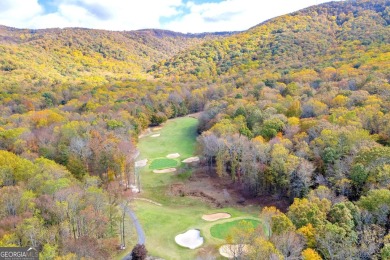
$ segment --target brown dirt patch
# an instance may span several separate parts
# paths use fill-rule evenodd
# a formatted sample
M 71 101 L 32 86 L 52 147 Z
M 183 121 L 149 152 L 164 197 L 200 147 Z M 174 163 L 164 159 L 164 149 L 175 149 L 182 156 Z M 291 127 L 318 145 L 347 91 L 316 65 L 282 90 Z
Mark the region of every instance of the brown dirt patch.
M 232 216 L 228 213 L 213 213 L 215 214 L 211 214 L 203 215 L 202 218 L 203 220 L 210 221 L 217 221 L 217 220 L 230 218 Z
M 232 206 L 236 207 L 257 206 L 261 206 L 261 207 L 274 205 L 275 206 L 282 211 L 285 212 L 289 205 L 290 205 L 288 199 L 275 196 L 264 196 L 254 197 L 246 196 L 243 191 L 242 185 L 238 183 L 233 183 L 229 176 L 218 177 L 214 171 L 210 171 L 207 166 L 199 166 L 194 169 L 192 175 L 188 180 L 178 185 L 171 185 L 170 194 L 176 196 L 189 196 L 196 197 L 216 207 L 227 207 Z
M 199 190 L 189 189 L 187 188 L 189 188 L 186 184 L 182 183 L 175 183 L 170 185 L 170 195 L 184 197 L 184 196 L 189 197 L 191 197 L 199 199 L 204 202 L 212 205 L 215 207 L 219 208 L 223 207 L 222 203 L 217 199 L 211 195 L 205 192 Z
M 166 169 L 158 170 L 153 170 L 154 173 L 168 173 L 175 172 L 176 170 L 176 168 L 170 168 Z

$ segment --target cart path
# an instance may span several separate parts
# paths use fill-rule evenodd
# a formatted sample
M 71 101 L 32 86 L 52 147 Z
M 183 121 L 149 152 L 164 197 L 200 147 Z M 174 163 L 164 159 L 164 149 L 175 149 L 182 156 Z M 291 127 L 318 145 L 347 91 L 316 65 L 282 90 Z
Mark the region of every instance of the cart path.
M 131 210 L 126 204 L 125 209 L 126 214 L 132 219 L 132 220 L 136 229 L 137 234 L 138 238 L 138 244 L 142 245 L 145 244 L 145 234 L 142 227 L 139 222 L 133 210 Z M 122 259 L 124 260 L 130 260 L 131 258 L 131 252 Z

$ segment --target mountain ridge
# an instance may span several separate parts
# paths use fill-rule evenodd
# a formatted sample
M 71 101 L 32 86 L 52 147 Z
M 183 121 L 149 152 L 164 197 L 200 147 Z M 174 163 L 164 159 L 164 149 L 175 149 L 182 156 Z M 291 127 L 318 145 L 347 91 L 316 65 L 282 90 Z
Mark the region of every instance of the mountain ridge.
M 298 68 L 304 64 L 317 64 L 319 60 L 324 60 L 324 55 L 334 52 L 339 52 L 341 47 L 347 42 L 365 47 L 372 46 L 376 43 L 390 44 L 389 16 L 390 3 L 383 0 L 375 1 L 354 1 L 325 3 L 314 7 L 309 7 L 293 13 L 277 17 L 264 22 L 248 30 L 224 39 L 217 39 L 203 44 L 197 49 L 172 58 L 167 62 L 156 65 L 152 69 L 157 77 L 161 77 L 165 75 L 180 76 L 191 74 L 198 78 L 214 77 L 241 66 L 240 70 L 245 71 L 261 68 L 261 63 L 274 64 L 281 70 L 288 67 Z M 203 53 L 211 59 L 206 64 Z M 332 58 L 327 63 L 338 61 Z M 187 60 L 187 63 L 182 63 L 182 60 Z
M 184 34 L 161 30 L 119 31 L 96 30 L 79 28 L 29 30 L 0 26 L 0 49 L 3 54 L 3 59 L 0 63 L 0 73 L 7 73 L 8 77 L 20 73 L 31 78 L 46 78 L 46 80 L 63 82 L 75 76 L 83 81 L 93 76 L 105 76 L 101 80 L 106 81 L 105 77 L 118 79 L 127 78 L 137 79 L 150 77 L 144 71 L 158 61 L 166 59 L 181 51 L 214 37 L 222 37 L 216 34 Z M 46 74 L 39 70 L 40 65 L 47 69 Z M 24 80 L 18 76 L 20 82 Z M 228 32 L 220 34 L 232 34 Z
M 170 30 L 163 29 L 149 28 L 133 30 L 115 30 L 95 29 L 80 27 L 48 28 L 38 29 L 20 28 L 3 25 L 0 25 L 0 32 L 5 32 L 28 33 L 32 34 L 55 33 L 59 33 L 62 31 L 72 30 L 89 31 L 104 32 L 111 33 L 136 34 L 147 34 L 152 35 L 158 37 L 176 37 L 195 38 L 199 38 L 221 36 L 227 36 L 239 33 L 242 31 L 219 31 L 213 32 L 191 33 L 183 33 Z M 10 37 L 13 35 L 5 35 Z
M 44 259 L 59 258 L 116 259 L 124 241 L 124 213 L 116 210 L 136 180 L 143 197 L 164 205 L 155 209 L 137 204 L 137 214 L 145 219 L 148 250 L 156 257 L 187 259 L 189 250 L 180 249 L 182 257 L 165 257 L 167 251 L 175 253 L 178 248 L 173 238 L 211 207 L 227 206 L 233 217 L 240 213 L 258 215 L 268 232 L 262 232 L 242 223 L 228 236 L 229 244 L 249 244 L 249 255 L 246 259 L 390 259 L 390 33 L 389 26 L 390 0 L 360 0 L 319 6 L 275 18 L 250 30 L 233 35 L 196 38 L 172 35 L 168 31 L 114 32 L 80 29 L 68 29 L 34 33 L 1 27 L 0 58 L 0 246 L 28 246 L 35 243 Z M 200 163 L 177 168 L 177 174 L 154 175 L 149 166 L 137 171 L 134 167 L 141 136 L 145 136 L 147 157 L 153 164 L 172 151 L 175 141 L 182 157 L 196 153 Z M 204 247 L 192 252 L 199 258 L 219 258 L 218 241 L 206 238 Z M 150 127 L 162 125 L 166 120 L 184 116 L 164 130 Z M 187 220 L 178 227 L 176 213 Z M 213 233 L 207 224 L 203 233 Z M 150 143 L 149 134 L 158 142 Z M 184 117 L 190 114 L 199 120 Z

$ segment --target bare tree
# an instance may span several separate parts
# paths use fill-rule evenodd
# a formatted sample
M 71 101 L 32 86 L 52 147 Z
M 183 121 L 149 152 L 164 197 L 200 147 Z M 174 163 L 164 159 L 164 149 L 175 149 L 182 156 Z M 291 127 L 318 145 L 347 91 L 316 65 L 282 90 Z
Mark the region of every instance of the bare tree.
M 312 184 L 312 177 L 315 169 L 314 165 L 310 162 L 304 159 L 300 159 L 299 165 L 298 166 L 290 175 L 290 197 L 293 198 L 297 197 L 301 198 L 306 195 L 309 191 L 309 189 Z
M 206 157 L 207 161 L 207 164 L 210 170 L 213 166 L 213 161 L 217 155 L 218 151 L 219 151 L 220 143 L 217 136 L 211 133 L 207 132 L 206 132 L 199 136 L 198 138 L 198 142 L 200 145 L 202 154 Z
M 283 255 L 285 260 L 297 260 L 301 259 L 301 253 L 304 248 L 305 242 L 302 236 L 299 235 L 293 231 L 287 231 L 289 232 L 284 232 L 278 235 L 273 235 L 271 239 L 271 240 L 275 246 Z

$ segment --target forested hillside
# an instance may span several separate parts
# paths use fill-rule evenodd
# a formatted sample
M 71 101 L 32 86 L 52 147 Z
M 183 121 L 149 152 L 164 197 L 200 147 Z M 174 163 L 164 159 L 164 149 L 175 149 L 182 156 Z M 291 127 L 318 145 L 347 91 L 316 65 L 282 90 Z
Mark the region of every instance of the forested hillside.
M 269 80 L 277 80 L 273 77 L 287 77 L 298 71 L 305 69 L 315 69 L 320 70 L 330 66 L 343 69 L 342 65 L 357 66 L 363 65 L 381 54 L 388 52 L 388 45 L 390 41 L 388 26 L 390 21 L 389 4 L 386 0 L 380 1 L 347 1 L 330 3 L 305 9 L 301 11 L 273 19 L 234 36 L 204 43 L 198 48 L 185 52 L 158 66 L 154 66 L 153 70 L 156 77 L 171 75 L 173 80 L 178 76 L 182 76 L 179 80 L 204 79 L 209 80 L 223 75 L 238 76 L 245 79 L 245 74 L 255 70 L 256 75 L 247 76 L 253 78 L 269 77 Z
M 219 34 L 183 34 L 159 30 L 124 31 L 118 32 L 77 28 L 34 30 L 23 30 L 5 27 L 0 27 L 0 43 L 2 58 L 0 65 L 1 84 L 9 87 L 22 86 L 24 91 L 28 90 L 33 91 L 40 90 L 41 87 L 58 86 L 62 84 L 81 84 L 85 83 L 99 85 L 115 80 L 132 79 L 144 79 L 148 77 L 145 72 L 153 63 L 169 58 L 183 50 L 217 36 Z
M 289 199 L 292 204 L 285 215 L 274 208 L 265 208 L 261 214 L 263 219 L 267 219 L 271 235 L 254 235 L 244 240 L 259 250 L 248 253 L 247 258 L 259 259 L 268 251 L 268 256 L 288 259 L 301 256 L 305 259 L 389 259 L 390 175 L 390 113 L 390 3 L 386 1 L 346 1 L 325 4 L 273 19 L 240 34 L 204 43 L 199 47 L 174 57 L 167 62 L 154 66 L 152 70 L 156 78 L 166 77 L 175 82 L 196 82 L 200 85 L 215 89 L 216 98 L 210 98 L 201 116 L 198 142 L 212 173 L 214 169 L 219 176 L 227 176 L 249 196 L 274 196 L 275 200 Z M 237 235 L 237 244 L 245 235 Z
M 131 182 L 138 135 L 149 126 L 159 125 L 168 119 L 201 111 L 198 142 L 201 155 L 210 175 L 227 176 L 248 197 L 272 196 L 276 200 L 286 200 L 292 205 L 283 213 L 271 207 L 263 209 L 260 215 L 268 229 L 263 232 L 248 231 L 247 236 L 237 233 L 231 243 L 245 243 L 253 246 L 246 258 L 255 259 L 322 259 L 390 259 L 390 251 L 390 2 L 383 0 L 361 0 L 328 3 L 272 19 L 241 33 L 186 35 L 156 30 L 145 30 L 133 32 L 113 32 L 83 29 L 20 30 L 0 26 L 0 150 L 0 210 L 0 246 L 33 245 L 43 250 L 41 255 L 50 259 L 58 255 L 83 256 L 95 259 L 106 259 L 115 254 L 120 220 L 118 206 L 120 194 L 107 190 L 116 182 Z M 90 246 L 96 250 L 83 255 Z
M 40 249 L 42 259 L 52 259 L 58 255 L 70 260 L 77 256 L 92 259 L 112 259 L 118 252 L 121 222 L 119 204 L 125 200 L 120 191 L 125 187 L 134 181 L 134 160 L 137 155 L 136 145 L 139 133 L 150 125 L 158 125 L 170 118 L 200 111 L 207 102 L 199 96 L 196 84 L 179 85 L 164 81 L 149 80 L 146 71 L 152 64 L 205 41 L 232 33 L 183 34 L 159 30 L 146 30 L 127 32 L 117 32 L 83 29 L 22 30 L 1 26 L 0 31 L 0 147 L 0 206 L 0 246 L 33 246 Z

